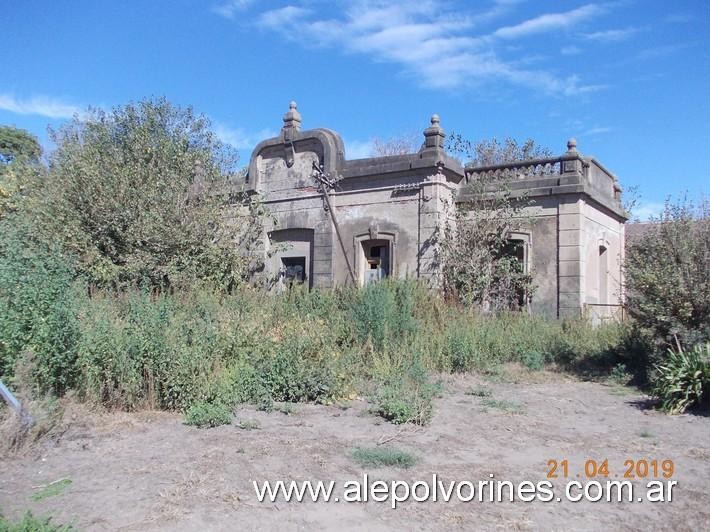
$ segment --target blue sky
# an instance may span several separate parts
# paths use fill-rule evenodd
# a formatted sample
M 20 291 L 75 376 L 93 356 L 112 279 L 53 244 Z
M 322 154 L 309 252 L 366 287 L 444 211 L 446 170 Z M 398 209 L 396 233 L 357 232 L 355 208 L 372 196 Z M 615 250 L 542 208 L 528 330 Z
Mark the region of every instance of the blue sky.
M 29 129 L 46 144 L 46 125 L 56 125 L 88 105 L 109 107 L 145 97 L 165 95 L 173 103 L 189 105 L 211 117 L 220 136 L 240 150 L 245 165 L 256 142 L 277 132 L 290 100 L 297 100 L 305 128 L 329 126 L 345 138 L 347 157 L 367 156 L 371 140 L 424 130 L 432 113 L 439 113 L 446 131 L 456 131 L 473 140 L 494 137 L 532 138 L 556 152 L 564 151 L 567 137 L 576 136 L 580 152 L 595 156 L 619 177 L 624 187 L 638 186 L 642 203 L 636 214 L 643 217 L 659 208 L 666 196 L 686 193 L 696 199 L 708 191 L 710 141 L 710 1 L 615 0 L 604 2 L 524 0 L 440 1 L 343 1 L 175 0 L 133 1 L 75 0 L 71 2 L 0 0 L 0 123 Z

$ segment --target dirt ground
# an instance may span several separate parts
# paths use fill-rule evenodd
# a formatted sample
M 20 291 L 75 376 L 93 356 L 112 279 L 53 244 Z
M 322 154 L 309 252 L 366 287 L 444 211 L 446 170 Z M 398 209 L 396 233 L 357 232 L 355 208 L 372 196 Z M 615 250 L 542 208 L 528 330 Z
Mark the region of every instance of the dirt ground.
M 82 530 L 300 530 L 323 529 L 352 530 L 412 530 L 451 529 L 482 530 L 710 530 L 710 418 L 695 415 L 667 416 L 647 408 L 647 398 L 631 389 L 575 380 L 554 373 L 509 374 L 504 378 L 461 376 L 445 377 L 445 391 L 436 404 L 434 417 L 428 427 L 394 426 L 369 413 L 365 400 L 330 406 L 296 405 L 292 414 L 260 412 L 247 407 L 238 410 L 234 424 L 206 430 L 185 426 L 180 415 L 154 412 L 94 416 L 90 422 L 74 424 L 59 440 L 2 461 L 0 475 L 0 508 L 7 517 L 16 518 L 30 510 L 37 515 L 51 515 L 56 522 L 70 522 Z M 588 459 L 608 459 L 612 476 L 622 471 L 625 459 L 674 460 L 676 485 L 671 503 L 562 502 L 406 502 L 393 511 L 388 503 L 306 502 L 257 502 L 252 480 L 359 480 L 366 471 L 372 480 L 430 480 L 433 473 L 448 481 L 497 479 L 514 481 L 546 479 L 548 459 L 567 459 L 573 479 Z M 364 468 L 351 458 L 354 447 L 372 447 L 386 441 L 386 445 L 409 451 L 420 459 L 412 469 Z M 61 479 L 72 480 L 63 492 L 36 502 L 33 497 L 43 486 Z M 242 420 L 256 420 L 261 427 L 249 431 L 238 426 Z M 470 394 L 483 388 L 491 392 L 490 398 Z M 560 478 L 554 482 L 556 492 L 564 484 Z

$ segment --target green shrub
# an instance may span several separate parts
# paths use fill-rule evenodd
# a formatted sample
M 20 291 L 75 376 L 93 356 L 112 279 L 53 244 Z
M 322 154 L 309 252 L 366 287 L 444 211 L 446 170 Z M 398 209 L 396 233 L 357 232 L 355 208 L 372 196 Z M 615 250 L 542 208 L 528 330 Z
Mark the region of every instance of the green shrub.
M 630 317 L 634 320 L 640 334 L 646 337 L 655 348 L 652 362 L 661 363 L 667 349 L 674 346 L 676 337 L 683 346 L 710 341 L 710 242 L 710 217 L 707 200 L 696 207 L 690 201 L 683 200 L 675 203 L 667 202 L 661 215 L 648 224 L 644 233 L 628 243 L 626 252 L 625 267 L 627 306 Z
M 383 349 L 390 343 L 395 343 L 414 333 L 417 329 L 418 322 L 414 315 L 417 298 L 422 295 L 423 286 L 415 281 L 403 281 L 387 280 L 381 282 L 369 284 L 357 294 L 350 310 L 351 317 L 357 338 L 362 345 L 370 338 L 376 349 Z
M 627 371 L 626 364 L 620 363 L 613 367 L 609 375 L 609 380 L 618 385 L 625 385 L 629 383 L 630 377 Z
M 529 369 L 534 370 L 540 370 L 544 369 L 545 361 L 544 355 L 536 351 L 529 351 L 523 353 L 521 357 L 521 361 L 523 365 Z
M 420 425 L 425 425 L 430 421 L 433 411 L 433 401 L 441 392 L 441 384 L 431 382 L 427 372 L 416 361 L 409 369 L 396 371 L 378 385 L 377 390 L 374 394 L 374 400 L 376 404 L 375 412 L 383 418 L 396 424 L 411 422 Z
M 289 335 L 265 357 L 255 361 L 261 382 L 273 400 L 281 402 L 322 402 L 332 397 L 337 391 L 335 360 L 327 354 L 327 344 L 318 336 L 304 335 Z
M 445 351 L 449 361 L 449 370 L 457 372 L 463 372 L 487 366 L 489 357 L 480 348 L 478 340 L 478 330 L 471 327 L 453 327 L 447 331 Z
M 59 396 L 74 385 L 76 376 L 75 365 L 78 328 L 75 313 L 74 271 L 70 261 L 58 252 L 35 243 L 17 216 L 9 216 L 0 222 L 0 232 L 3 236 L 0 246 L 0 347 L 0 378 L 8 380 L 13 376 L 14 365 L 23 353 L 29 352 L 36 363 L 34 380 L 41 392 L 53 392 Z
M 42 518 L 36 517 L 29 511 L 18 521 L 12 522 L 0 515 L 0 532 L 70 532 L 76 530 L 72 525 L 60 525 L 52 523 L 52 519 L 49 517 Z
M 185 415 L 185 424 L 196 426 L 200 428 L 213 427 L 230 424 L 233 416 L 232 411 L 227 407 L 223 405 L 204 402 L 198 402 L 189 407 Z
M 407 469 L 415 465 L 417 460 L 415 456 L 410 453 L 399 449 L 388 447 L 376 447 L 372 448 L 356 448 L 352 454 L 354 460 L 364 467 L 376 467 L 387 466 Z
M 703 399 L 707 399 L 710 389 L 710 341 L 703 344 L 699 344 L 689 351 L 680 350 L 676 351 L 669 351 L 666 361 L 657 367 L 658 372 L 653 391 L 654 395 L 659 398 L 661 408 L 670 413 L 675 414 L 684 412 L 688 408 L 700 404 Z
M 78 362 L 81 373 L 81 388 L 85 395 L 109 407 L 130 410 L 143 406 L 173 409 L 182 409 L 198 400 L 204 400 L 221 353 L 216 324 L 223 310 L 207 292 L 193 297 L 188 293 L 181 298 L 173 296 L 152 296 L 148 293 L 134 292 L 119 294 L 109 292 L 95 295 L 81 310 L 81 335 L 78 347 Z

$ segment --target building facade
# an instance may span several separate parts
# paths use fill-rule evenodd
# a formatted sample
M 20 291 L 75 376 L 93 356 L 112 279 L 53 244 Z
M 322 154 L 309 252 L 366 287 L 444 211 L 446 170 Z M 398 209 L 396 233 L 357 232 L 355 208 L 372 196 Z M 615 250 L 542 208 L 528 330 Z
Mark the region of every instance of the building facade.
M 558 157 L 487 167 L 464 167 L 444 150 L 445 133 L 436 114 L 424 132 L 421 150 L 410 154 L 347 160 L 341 136 L 326 128 L 303 130 L 297 106 L 292 101 L 279 136 L 259 143 L 252 153 L 245 185 L 248 191 L 259 194 L 275 220 L 266 228 L 267 272 L 281 283 L 302 282 L 313 288 L 350 284 L 362 285 L 386 277 L 416 277 L 437 284 L 436 238 L 444 224 L 451 220 L 454 206 L 471 200 L 473 182 L 482 179 L 504 180 L 514 195 L 524 195 L 531 200 L 524 217 L 534 220 L 530 227 L 509 236 L 537 286 L 531 305 L 533 312 L 559 317 L 586 315 L 601 319 L 616 313 L 622 300 L 622 271 L 625 213 L 620 203 L 621 191 L 617 178 L 593 158 L 584 157 L 577 151 L 574 139 L 569 140 L 566 152 Z

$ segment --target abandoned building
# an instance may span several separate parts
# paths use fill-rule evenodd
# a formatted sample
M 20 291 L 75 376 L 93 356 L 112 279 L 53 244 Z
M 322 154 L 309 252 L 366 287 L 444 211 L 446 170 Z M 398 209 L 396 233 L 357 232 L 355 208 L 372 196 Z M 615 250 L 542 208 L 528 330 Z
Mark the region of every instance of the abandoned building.
M 386 277 L 418 277 L 436 283 L 438 273 L 434 248 L 431 244 L 439 228 L 452 214 L 451 206 L 468 201 L 472 181 L 489 177 L 506 180 L 514 194 L 525 191 L 532 202 L 525 214 L 535 221 L 528 229 L 508 236 L 537 287 L 530 305 L 533 312 L 558 317 L 589 315 L 606 318 L 620 309 L 625 213 L 620 203 L 621 189 L 615 176 L 594 158 L 585 157 L 577 151 L 575 139 L 569 139 L 566 151 L 558 157 L 485 167 L 464 167 L 444 151 L 445 134 L 437 115 L 431 116 L 431 124 L 423 131 L 423 144 L 417 153 L 347 160 L 343 141 L 335 131 L 322 128 L 302 130 L 298 108 L 293 101 L 283 119 L 280 136 L 258 143 L 251 156 L 246 183 L 248 191 L 261 194 L 276 223 L 267 228 L 266 245 L 274 250 L 267 262 L 267 270 L 283 282 L 302 282 L 311 287 L 330 287 L 351 283 L 362 285 Z

